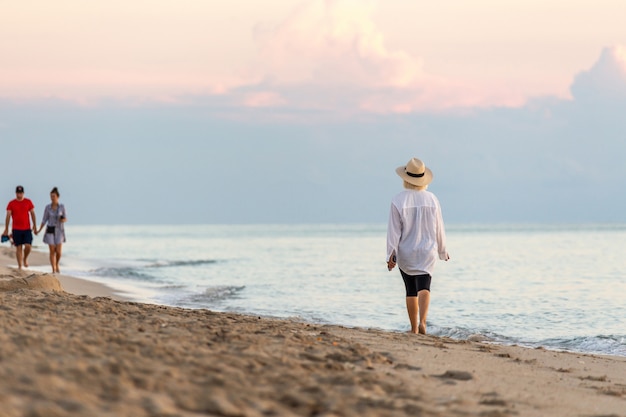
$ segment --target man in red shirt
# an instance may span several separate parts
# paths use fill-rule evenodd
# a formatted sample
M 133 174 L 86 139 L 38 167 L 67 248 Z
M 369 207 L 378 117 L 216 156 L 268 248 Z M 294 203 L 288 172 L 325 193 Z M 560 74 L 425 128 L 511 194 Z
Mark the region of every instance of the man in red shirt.
M 24 188 L 21 186 L 16 186 L 16 199 L 10 201 L 7 207 L 7 211 L 3 236 L 7 236 L 11 219 L 13 220 L 12 228 L 13 242 L 16 247 L 16 256 L 19 269 L 22 269 L 22 266 L 28 267 L 27 259 L 31 251 L 31 246 L 33 238 L 32 232 L 36 230 L 36 219 L 34 207 L 32 201 L 24 197 Z M 32 218 L 32 229 L 29 222 Z

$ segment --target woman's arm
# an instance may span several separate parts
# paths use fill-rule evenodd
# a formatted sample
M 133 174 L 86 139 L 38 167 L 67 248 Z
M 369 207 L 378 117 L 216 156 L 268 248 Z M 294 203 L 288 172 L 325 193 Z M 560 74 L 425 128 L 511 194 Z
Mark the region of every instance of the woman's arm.
M 450 257 L 447 251 L 446 243 L 446 239 L 445 228 L 442 215 L 441 208 L 437 201 L 437 223 L 436 227 L 438 251 L 439 256 L 440 260 L 449 261 Z
M 46 224 L 49 219 L 48 205 L 44 208 L 44 212 L 43 216 L 42 221 L 39 228 L 35 233 L 38 234 L 43 228 Z
M 398 245 L 400 240 L 402 223 L 400 215 L 395 205 L 391 204 L 390 212 L 387 231 L 387 265 L 390 272 L 396 265 L 396 257 Z
M 59 208 L 60 206 L 61 215 L 59 219 L 59 220 L 61 223 L 65 223 L 67 220 L 67 214 L 65 208 L 63 204 L 60 204 Z

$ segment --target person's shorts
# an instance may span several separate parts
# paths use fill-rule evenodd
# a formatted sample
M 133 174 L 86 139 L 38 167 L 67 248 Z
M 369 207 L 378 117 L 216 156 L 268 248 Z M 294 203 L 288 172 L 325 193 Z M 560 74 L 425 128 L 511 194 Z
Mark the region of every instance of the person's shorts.
M 57 226 L 54 232 L 49 234 L 47 229 L 45 235 L 44 233 L 43 241 L 45 244 L 52 245 L 56 245 L 54 246 L 61 244 L 65 242 L 65 238 L 64 231 Z
M 404 271 L 400 270 L 402 276 L 405 284 L 406 294 L 407 297 L 416 297 L 419 291 L 426 290 L 430 292 L 431 276 L 430 274 L 410 275 L 405 273 Z
M 13 237 L 13 241 L 15 246 L 25 245 L 26 244 L 31 245 L 33 240 L 32 231 L 33 230 L 14 230 L 16 229 L 12 230 Z

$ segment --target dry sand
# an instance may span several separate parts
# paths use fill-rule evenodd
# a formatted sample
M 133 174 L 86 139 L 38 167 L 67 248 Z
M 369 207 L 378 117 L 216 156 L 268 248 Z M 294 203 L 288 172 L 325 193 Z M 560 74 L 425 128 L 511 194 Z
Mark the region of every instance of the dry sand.
M 4 267 L 0 267 L 0 282 L 27 281 L 14 288 L 7 287 L 0 294 L 0 417 L 113 416 L 426 416 L 626 416 L 626 358 L 597 356 L 490 344 L 367 329 L 355 329 L 200 310 L 192 310 L 115 300 L 111 289 L 74 282 L 83 294 L 87 285 L 90 295 L 74 295 L 55 288 L 30 288 L 27 278 L 33 274 Z M 1 249 L 0 263 L 16 264 L 7 248 Z M 55 277 L 47 273 L 42 279 L 53 287 Z

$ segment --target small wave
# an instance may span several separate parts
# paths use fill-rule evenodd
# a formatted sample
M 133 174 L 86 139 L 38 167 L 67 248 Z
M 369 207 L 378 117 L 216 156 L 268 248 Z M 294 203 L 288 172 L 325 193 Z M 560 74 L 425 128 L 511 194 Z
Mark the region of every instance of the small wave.
M 517 345 L 532 348 L 543 347 L 548 349 L 584 353 L 608 355 L 621 356 L 626 356 L 626 336 L 622 335 L 603 335 L 583 337 L 567 338 L 555 338 L 536 341 L 529 341 L 517 338 L 508 337 L 492 332 L 458 327 L 450 328 L 431 326 L 428 332 L 436 336 L 447 337 L 459 340 L 465 340 L 494 343 L 508 345 Z
M 198 260 L 191 260 L 169 261 L 158 261 L 153 263 L 146 266 L 146 268 L 164 268 L 170 267 L 193 266 L 198 266 L 212 264 L 219 262 L 213 259 L 200 259 Z
M 562 338 L 548 339 L 541 342 L 541 345 L 548 348 L 578 352 L 609 355 L 626 356 L 626 336 L 621 335 L 599 335 L 597 336 L 578 337 L 569 339 Z
M 104 267 L 89 271 L 94 275 L 99 276 L 113 278 L 126 278 L 144 281 L 158 281 L 160 280 L 156 277 L 143 271 L 143 270 L 155 268 L 181 267 L 188 266 L 198 266 L 212 264 L 217 262 L 216 260 L 208 259 L 200 260 L 178 261 L 160 261 L 139 266 Z
M 127 278 L 136 279 L 144 281 L 151 281 L 156 278 L 140 271 L 136 268 L 132 267 L 103 267 L 105 268 L 100 268 L 90 271 L 93 274 L 97 276 L 116 278 Z
M 196 294 L 190 297 L 190 301 L 197 303 L 213 303 L 228 299 L 234 298 L 238 297 L 238 294 L 245 289 L 245 286 L 216 286 L 214 287 L 210 287 L 206 289 L 200 294 Z
M 164 285 L 160 287 L 160 289 L 165 290 L 181 290 L 187 288 L 187 285 L 183 284 L 170 284 L 168 285 Z
M 505 343 L 506 344 L 516 343 L 517 341 L 499 334 L 493 332 L 482 330 L 472 329 L 460 327 L 447 328 L 445 327 L 431 326 L 428 332 L 436 336 L 447 337 L 459 340 L 465 340 L 487 342 Z

